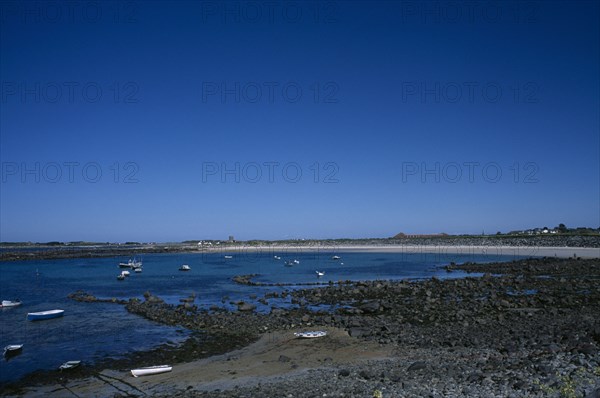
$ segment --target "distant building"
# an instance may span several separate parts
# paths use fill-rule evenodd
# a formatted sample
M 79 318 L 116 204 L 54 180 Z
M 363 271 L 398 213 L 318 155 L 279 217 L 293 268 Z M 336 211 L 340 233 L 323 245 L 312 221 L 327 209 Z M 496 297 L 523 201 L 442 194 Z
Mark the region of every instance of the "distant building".
M 230 241 L 228 242 L 235 242 L 234 236 L 232 235 L 230 235 L 228 240 Z

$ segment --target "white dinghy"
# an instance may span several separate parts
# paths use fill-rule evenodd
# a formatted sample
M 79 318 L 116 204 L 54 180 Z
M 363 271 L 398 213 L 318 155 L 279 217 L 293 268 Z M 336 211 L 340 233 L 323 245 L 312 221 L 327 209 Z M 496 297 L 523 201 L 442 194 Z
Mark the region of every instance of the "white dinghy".
M 327 335 L 327 331 L 309 331 L 305 332 L 295 332 L 294 335 L 298 338 L 316 338 L 323 337 Z
M 82 362 L 78 360 L 76 361 L 68 361 L 60 365 L 59 369 L 60 371 L 72 369 L 78 367 L 81 363 Z
M 2 300 L 0 307 L 4 308 L 4 307 L 8 308 L 9 307 L 15 307 L 21 305 L 22 303 L 19 299 L 13 301 L 9 300 Z
M 2 354 L 6 357 L 10 357 L 19 353 L 20 353 L 23 347 L 23 344 L 20 344 L 16 345 L 9 345 L 5 347 L 4 348 L 4 354 Z
M 138 377 L 142 376 L 153 375 L 172 371 L 172 367 L 168 365 L 160 365 L 158 366 L 145 367 L 136 369 L 132 369 L 131 372 L 134 377 Z

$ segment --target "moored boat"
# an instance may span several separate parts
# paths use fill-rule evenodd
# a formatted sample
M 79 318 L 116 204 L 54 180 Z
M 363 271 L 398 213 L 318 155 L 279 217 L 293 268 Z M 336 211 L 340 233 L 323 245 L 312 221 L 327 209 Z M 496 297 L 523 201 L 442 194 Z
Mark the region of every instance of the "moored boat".
M 136 269 L 135 267 L 134 272 L 139 273 L 143 272 L 142 271 L 142 268 L 140 267 L 137 268 Z
M 121 281 L 125 279 L 125 275 L 121 274 L 120 274 L 116 277 L 118 278 L 116 279 Z
M 158 365 L 160 366 L 142 367 L 144 368 L 132 369 L 131 372 L 134 377 L 158 374 L 172 371 L 172 367 L 168 365 Z
M 187 271 L 191 270 L 190 266 L 186 264 L 182 265 L 179 269 L 181 271 Z
M 332 260 L 337 260 L 341 259 L 341 257 L 336 255 L 334 255 L 333 257 L 332 255 Z
M 6 357 L 9 357 L 17 354 L 20 353 L 23 347 L 23 344 L 18 344 L 20 345 L 9 345 L 4 347 L 4 354 L 2 354 Z
M 130 260 L 126 263 L 119 263 L 119 267 L 124 268 L 137 268 L 142 267 L 142 261 L 134 258 L 135 259 L 128 259 Z
M 121 275 L 125 276 L 125 277 L 130 275 L 130 272 L 125 270 L 126 271 L 122 271 L 121 274 Z
M 59 366 L 59 370 L 64 371 L 62 370 L 67 370 L 72 369 L 78 367 L 81 363 L 82 362 L 78 360 L 76 361 L 68 361 Z
M 320 277 L 324 276 L 325 274 L 325 272 L 323 271 L 316 271 L 317 276 Z
M 295 332 L 294 335 L 298 338 L 314 338 L 323 337 L 327 335 L 327 331 L 309 331 L 305 332 Z
M 225 255 L 224 258 L 227 259 L 231 259 L 234 257 L 230 255 Z
M 54 309 L 56 310 L 51 310 L 39 312 L 28 313 L 27 316 L 27 320 L 32 321 L 44 320 L 56 318 L 61 317 L 64 315 L 64 310 L 58 309 Z
M 22 304 L 22 303 L 19 299 L 11 301 L 12 300 L 2 300 L 0 307 L 5 308 L 18 306 Z

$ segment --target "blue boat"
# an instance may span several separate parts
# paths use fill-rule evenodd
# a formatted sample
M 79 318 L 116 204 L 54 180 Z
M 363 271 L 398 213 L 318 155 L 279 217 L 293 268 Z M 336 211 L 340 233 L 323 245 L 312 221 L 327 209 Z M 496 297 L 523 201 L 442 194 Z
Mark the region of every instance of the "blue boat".
M 27 316 L 27 320 L 31 321 L 44 320 L 62 317 L 64 313 L 64 310 L 57 309 L 53 310 L 38 312 L 28 313 Z

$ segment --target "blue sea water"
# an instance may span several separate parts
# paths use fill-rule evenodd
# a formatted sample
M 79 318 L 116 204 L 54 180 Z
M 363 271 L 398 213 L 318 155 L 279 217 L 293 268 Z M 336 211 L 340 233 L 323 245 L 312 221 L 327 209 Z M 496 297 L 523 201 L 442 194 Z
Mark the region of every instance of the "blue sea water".
M 10 344 L 25 344 L 22 353 L 8 360 L 0 360 L 0 384 L 16 380 L 35 370 L 53 370 L 67 360 L 81 360 L 85 363 L 93 363 L 101 359 L 123 357 L 134 351 L 147 350 L 166 343 L 179 344 L 190 334 L 187 330 L 158 324 L 129 313 L 121 305 L 105 303 L 82 303 L 68 299 L 67 295 L 80 289 L 101 298 L 142 298 L 145 291 L 161 297 L 168 303 L 177 304 L 179 299 L 196 293 L 196 305 L 205 308 L 215 305 L 232 308 L 231 301 L 242 300 L 257 303 L 259 312 L 270 310 L 251 299 L 255 293 L 259 298 L 266 292 L 285 288 L 242 286 L 232 282 L 232 276 L 244 274 L 259 274 L 254 280 L 269 283 L 303 283 L 351 280 L 442 278 L 466 276 L 460 272 L 447 273 L 440 267 L 452 261 L 458 263 L 469 261 L 481 262 L 508 261 L 525 257 L 507 254 L 459 254 L 320 252 L 293 250 L 287 252 L 259 251 L 171 254 L 148 254 L 143 257 L 143 273 L 133 273 L 122 282 L 115 278 L 121 272 L 117 264 L 128 259 L 121 257 L 86 259 L 43 260 L 20 262 L 0 262 L 0 300 L 20 299 L 23 303 L 20 307 L 0 309 L 0 348 Z M 26 313 L 52 309 L 65 309 L 65 317 L 32 323 L 26 320 Z M 300 263 L 291 267 L 284 266 L 284 260 L 298 259 Z M 192 271 L 184 272 L 178 270 L 182 264 L 189 264 Z M 325 272 L 325 276 L 317 279 L 316 270 Z M 332 260 L 333 253 L 341 256 L 341 260 Z M 223 257 L 228 254 L 232 255 L 231 260 Z

